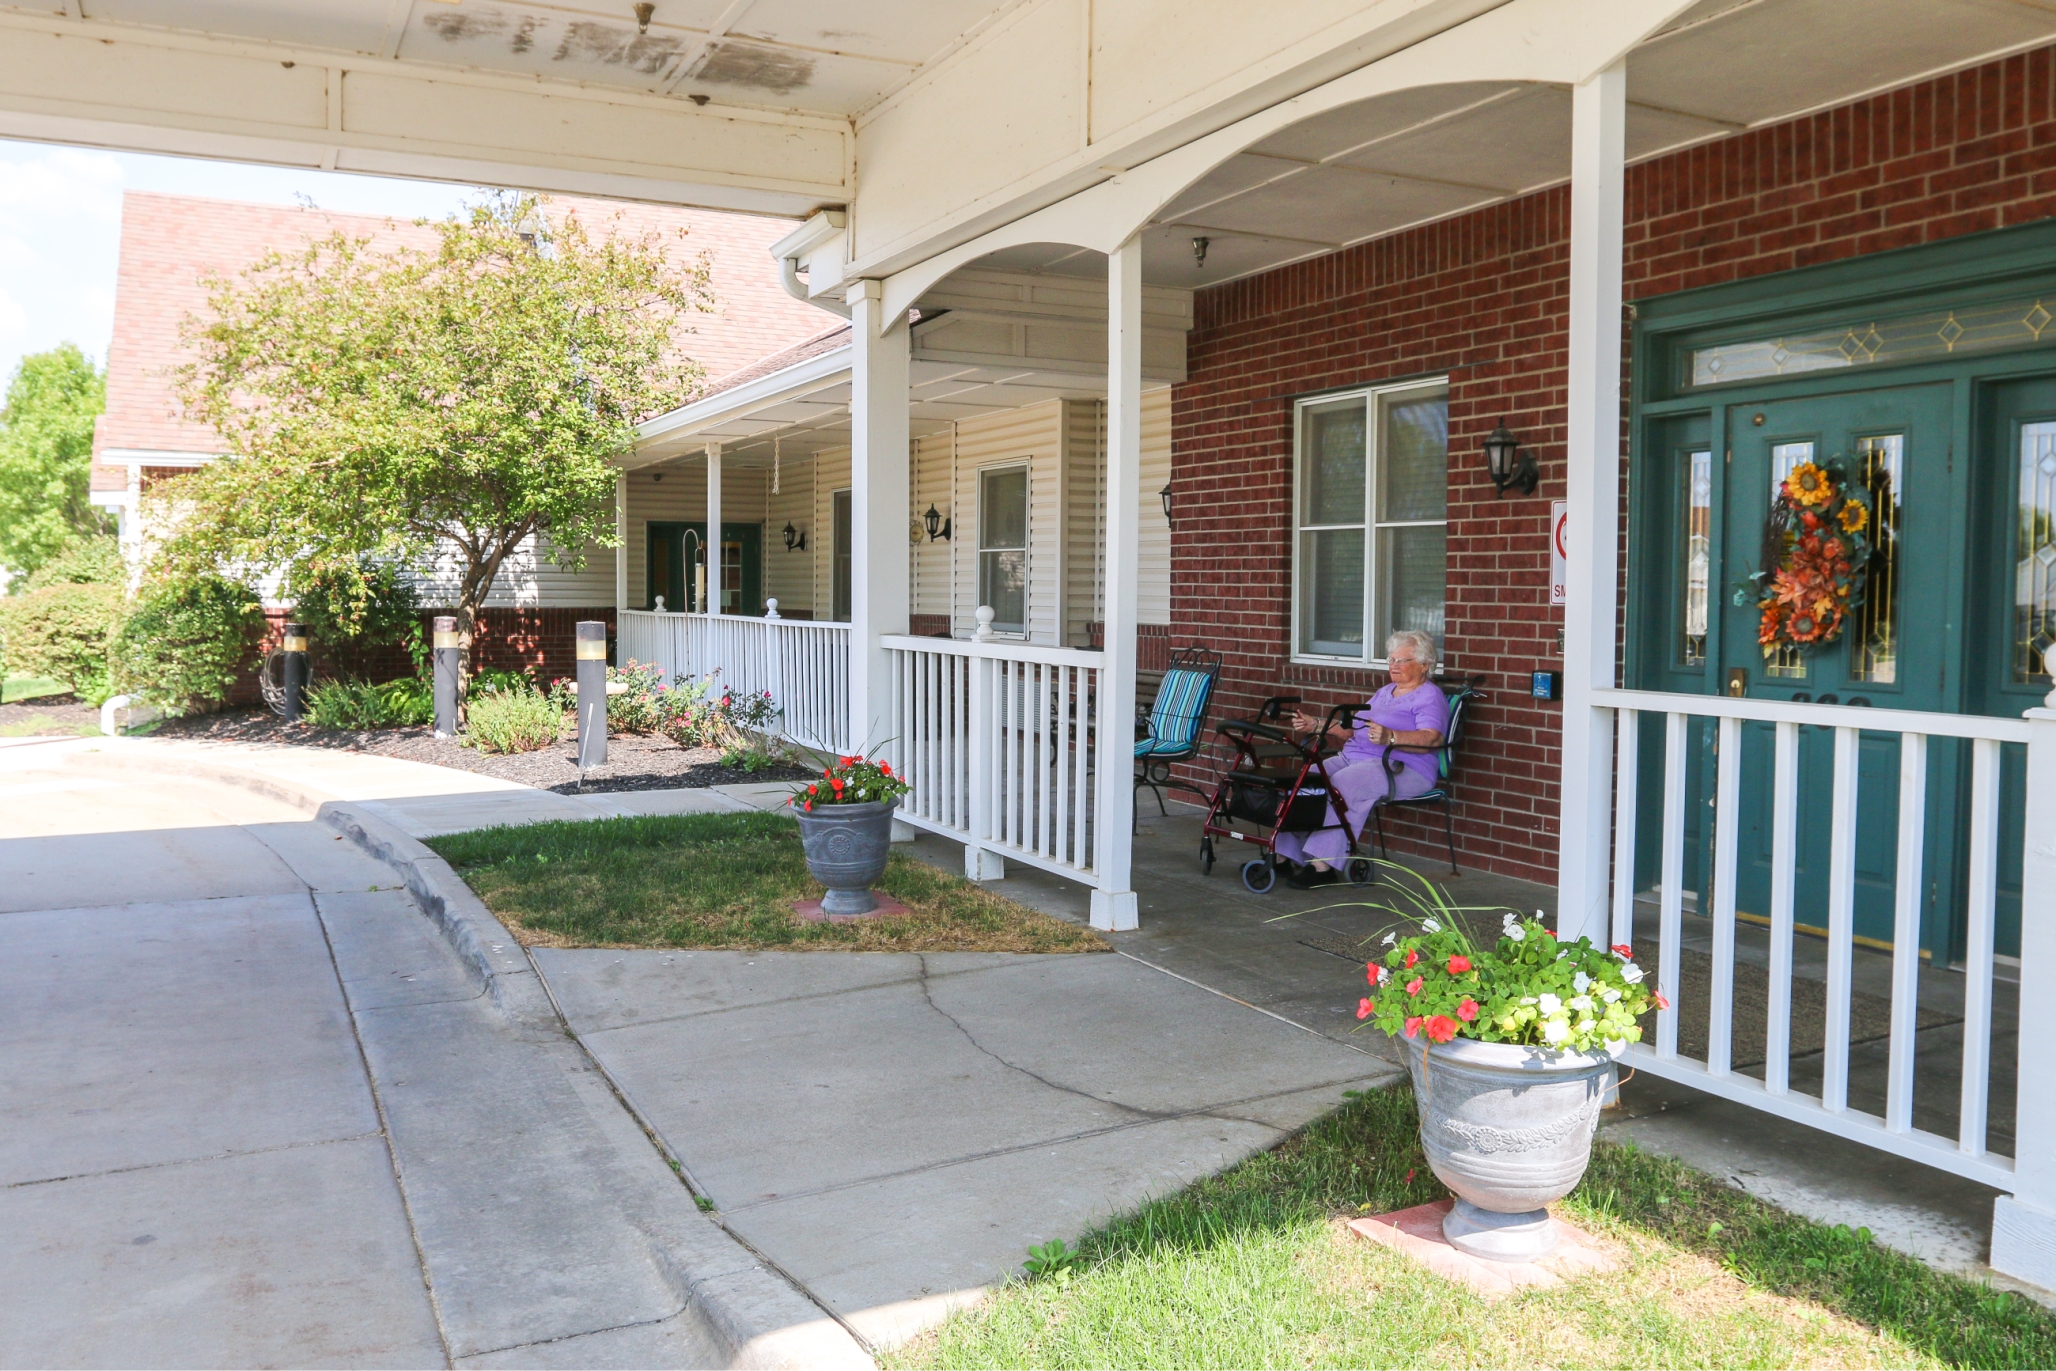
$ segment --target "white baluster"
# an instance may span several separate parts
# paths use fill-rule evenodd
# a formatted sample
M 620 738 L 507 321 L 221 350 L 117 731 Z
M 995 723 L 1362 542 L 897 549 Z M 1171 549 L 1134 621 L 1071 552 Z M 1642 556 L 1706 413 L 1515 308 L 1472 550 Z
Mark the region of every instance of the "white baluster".
M 1617 710 L 1615 860 L 1610 943 L 1632 947 L 1635 889 L 1637 795 L 1640 712 L 1633 710 Z
M 1855 876 L 1855 840 L 1858 800 L 1858 732 L 1855 728 L 1836 727 L 1834 743 L 1833 799 L 1829 873 L 1827 1000 L 1823 1068 L 1822 1106 L 1833 1113 L 1846 1109 L 1849 1054 L 1849 1023 L 1853 970 L 1853 911 Z
M 1736 880 L 1740 798 L 1741 729 L 1739 720 L 1723 717 L 1718 724 L 1713 889 L 1712 893 L 1713 949 L 1709 1009 L 1708 1070 L 1711 1075 L 1728 1075 L 1731 1059 L 1733 989 L 1735 957 Z
M 1886 1126 L 1897 1133 L 1911 1130 L 1912 1120 L 1919 983 L 1927 761 L 1927 738 L 1917 733 L 1902 733 L 1895 889 L 1895 908 Z
M 1775 725 L 1775 755 L 1773 789 L 1773 845 L 1765 1083 L 1768 1094 L 1785 1094 L 1789 1084 L 1791 998 L 1795 920 L 1795 893 L 1799 725 L 1781 721 Z
M 1666 714 L 1666 739 L 1659 932 L 1661 943 L 1656 987 L 1671 1001 L 1671 1008 L 1658 1010 L 1656 1051 L 1659 1057 L 1676 1057 L 1679 947 L 1682 935 L 1682 896 L 1686 786 L 1687 715 L 1675 712 Z
M 1958 1149 L 1968 1156 L 1982 1157 L 1986 1149 L 1997 880 L 1999 868 L 2000 742 L 1980 738 L 1973 743 L 1964 965 L 1965 991 Z

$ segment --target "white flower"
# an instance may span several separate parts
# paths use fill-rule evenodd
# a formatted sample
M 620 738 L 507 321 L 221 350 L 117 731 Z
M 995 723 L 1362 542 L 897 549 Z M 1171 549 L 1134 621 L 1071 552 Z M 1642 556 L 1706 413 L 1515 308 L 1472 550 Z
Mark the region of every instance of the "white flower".
M 1588 974 L 1580 970 L 1574 975 L 1573 984 L 1575 990 L 1582 995 L 1591 985 L 1591 979 Z
M 1539 996 L 1539 1006 L 1541 1013 L 1545 1016 L 1557 1015 L 1562 1008 L 1562 1002 L 1558 996 L 1550 993 L 1545 993 Z
M 1593 1007 L 1593 1002 L 1590 997 L 1582 994 L 1571 999 L 1567 1002 L 1570 1008 L 1584 1012 L 1589 1012 Z
M 1382 941 L 1383 945 L 1390 946 L 1394 944 L 1396 936 L 1396 932 L 1388 932 Z
M 1503 927 L 1510 929 L 1516 924 L 1517 920 L 1515 916 L 1510 910 L 1503 915 Z
M 1422 925 L 1427 932 L 1433 933 L 1440 932 L 1442 927 L 1439 922 L 1432 918 L 1425 918 Z
M 1604 1045 L 1605 1051 L 1610 1055 L 1619 1056 L 1627 1050 L 1628 1044 L 1625 1039 L 1608 1039 Z
M 1622 972 L 1623 979 L 1630 985 L 1637 984 L 1644 978 L 1644 973 L 1640 967 L 1631 962 L 1624 965 Z
M 1518 942 L 1524 941 L 1526 936 L 1524 928 L 1516 925 L 1508 928 L 1505 933 L 1509 939 Z
M 1621 993 L 1617 989 L 1608 988 L 1603 993 L 1602 998 L 1605 1003 L 1610 1005 L 1618 1002 L 1621 997 Z
M 1535 997 L 1525 997 L 1519 1002 L 1524 1005 L 1535 1005 L 1537 1002 Z
M 1545 1023 L 1543 1027 L 1543 1035 L 1546 1043 L 1553 1045 L 1560 1043 L 1568 1036 L 1569 1030 L 1567 1025 L 1560 1019 L 1554 1019 Z

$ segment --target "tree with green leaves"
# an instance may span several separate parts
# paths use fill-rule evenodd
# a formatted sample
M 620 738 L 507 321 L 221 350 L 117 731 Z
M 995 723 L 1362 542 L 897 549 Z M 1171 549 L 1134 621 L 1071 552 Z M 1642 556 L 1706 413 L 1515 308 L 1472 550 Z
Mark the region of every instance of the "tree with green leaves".
M 713 307 L 705 255 L 688 258 L 657 236 L 598 235 L 534 197 L 494 195 L 463 218 L 434 224 L 434 248 L 387 248 L 339 234 L 209 282 L 211 318 L 189 320 L 184 337 L 194 359 L 177 376 L 188 414 L 220 434 L 225 456 L 152 492 L 148 519 L 157 571 L 177 579 L 262 570 L 279 573 L 288 596 L 366 564 L 447 557 L 459 571 L 455 612 L 466 641 L 505 561 L 529 538 L 574 570 L 592 545 L 613 546 L 614 455 L 632 447 L 637 422 L 688 399 L 703 372 L 673 345 L 689 316 Z
M 88 502 L 94 422 L 105 407 L 105 374 L 75 345 L 68 343 L 23 358 L 10 381 L 0 417 L 0 567 L 19 574 L 33 573 L 75 538 L 101 536 L 112 530 L 107 516 Z

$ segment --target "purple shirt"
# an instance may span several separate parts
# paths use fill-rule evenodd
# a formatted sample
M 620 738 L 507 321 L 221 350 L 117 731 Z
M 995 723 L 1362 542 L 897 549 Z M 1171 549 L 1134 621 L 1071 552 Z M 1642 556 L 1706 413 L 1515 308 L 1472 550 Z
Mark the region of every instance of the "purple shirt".
M 1341 756 L 1349 762 L 1372 760 L 1382 762 L 1388 747 L 1368 740 L 1364 726 L 1371 722 L 1393 731 L 1432 730 L 1446 739 L 1450 715 L 1447 696 L 1429 679 L 1404 696 L 1396 694 L 1394 685 L 1388 684 L 1368 700 L 1366 709 L 1356 715 L 1356 730 L 1342 749 Z M 1402 765 L 1417 771 L 1432 781 L 1439 775 L 1439 760 L 1435 752 L 1402 751 L 1397 754 Z

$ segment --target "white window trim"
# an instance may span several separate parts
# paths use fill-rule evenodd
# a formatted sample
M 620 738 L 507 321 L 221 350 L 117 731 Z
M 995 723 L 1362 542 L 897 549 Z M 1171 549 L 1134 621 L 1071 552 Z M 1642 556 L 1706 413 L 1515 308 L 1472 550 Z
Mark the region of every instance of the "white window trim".
M 988 550 L 983 543 L 983 498 L 988 476 L 1019 470 L 1024 476 L 1023 544 L 1020 549 L 1023 555 L 1023 622 L 1018 630 L 993 624 L 992 635 L 997 640 L 1027 642 L 1031 637 L 1034 563 L 1034 475 L 1032 459 L 1011 458 L 973 467 L 974 521 L 972 544 L 974 593 L 981 606 L 986 599 L 983 581 L 983 555 Z
M 1292 476 L 1289 546 L 1291 572 L 1288 659 L 1292 664 L 1384 670 L 1389 664 L 1382 654 L 1382 643 L 1373 643 L 1376 595 L 1376 529 L 1416 527 L 1448 527 L 1447 510 L 1442 520 L 1380 521 L 1374 518 L 1380 435 L 1377 407 L 1382 399 L 1414 392 L 1449 391 L 1449 378 L 1445 375 L 1307 396 L 1295 402 L 1291 450 Z M 1313 530 L 1330 527 L 1359 527 L 1365 530 L 1363 627 L 1364 656 L 1319 654 L 1302 651 L 1302 534 L 1307 527 L 1301 523 L 1304 470 L 1303 455 L 1304 422 L 1308 410 L 1350 400 L 1362 400 L 1370 414 L 1366 429 L 1368 447 L 1365 473 L 1364 518 L 1355 525 L 1312 525 Z

